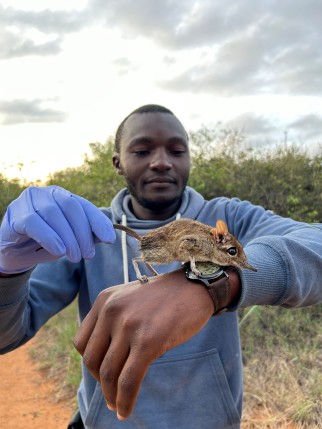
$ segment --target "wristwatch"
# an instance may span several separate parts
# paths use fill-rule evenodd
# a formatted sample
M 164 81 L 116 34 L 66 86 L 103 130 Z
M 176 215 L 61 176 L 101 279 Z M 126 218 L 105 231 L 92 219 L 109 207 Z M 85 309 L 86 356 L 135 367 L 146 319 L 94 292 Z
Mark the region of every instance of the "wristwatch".
M 188 262 L 183 264 L 186 276 L 189 280 L 201 283 L 206 287 L 210 294 L 214 303 L 215 310 L 212 316 L 221 314 L 227 310 L 227 306 L 230 304 L 231 298 L 229 277 L 225 269 L 229 268 L 225 267 L 209 262 L 196 262 L 195 264 L 197 269 L 200 273 L 200 275 L 196 275 L 191 269 L 190 262 Z

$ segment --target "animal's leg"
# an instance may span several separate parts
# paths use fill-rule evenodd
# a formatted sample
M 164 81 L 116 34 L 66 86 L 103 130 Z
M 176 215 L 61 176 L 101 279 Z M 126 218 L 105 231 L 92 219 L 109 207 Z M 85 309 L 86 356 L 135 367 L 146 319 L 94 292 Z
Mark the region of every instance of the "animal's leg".
M 145 262 L 141 259 L 143 258 L 133 258 L 132 261 L 133 265 L 136 275 L 137 279 L 142 283 L 146 283 L 148 282 L 148 278 L 146 275 L 142 275 L 139 268 L 138 263 L 139 262 Z
M 153 274 L 154 275 L 156 276 L 159 275 L 157 271 L 152 267 L 150 263 L 146 262 L 145 263 L 145 264 L 147 267 Z
M 195 264 L 195 259 L 192 255 L 190 258 L 190 266 L 191 270 L 194 274 L 198 276 L 202 274 L 200 272 L 197 268 Z

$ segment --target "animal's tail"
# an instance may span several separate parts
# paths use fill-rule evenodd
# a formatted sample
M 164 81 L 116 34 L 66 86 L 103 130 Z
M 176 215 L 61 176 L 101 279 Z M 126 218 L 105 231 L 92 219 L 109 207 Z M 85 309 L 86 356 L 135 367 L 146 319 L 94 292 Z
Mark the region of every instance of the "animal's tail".
M 133 230 L 130 228 L 124 225 L 118 224 L 113 224 L 113 226 L 116 230 L 117 229 L 124 231 L 133 237 L 140 241 L 142 240 L 142 237 Z

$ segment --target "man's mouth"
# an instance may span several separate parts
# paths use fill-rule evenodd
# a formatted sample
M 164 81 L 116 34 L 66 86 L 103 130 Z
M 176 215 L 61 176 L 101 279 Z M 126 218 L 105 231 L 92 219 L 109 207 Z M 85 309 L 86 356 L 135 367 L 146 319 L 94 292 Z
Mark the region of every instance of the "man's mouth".
M 153 177 L 153 178 L 146 180 L 145 183 L 150 184 L 150 183 L 163 184 L 167 184 L 167 183 L 171 184 L 175 184 L 177 182 L 173 179 L 168 177 Z

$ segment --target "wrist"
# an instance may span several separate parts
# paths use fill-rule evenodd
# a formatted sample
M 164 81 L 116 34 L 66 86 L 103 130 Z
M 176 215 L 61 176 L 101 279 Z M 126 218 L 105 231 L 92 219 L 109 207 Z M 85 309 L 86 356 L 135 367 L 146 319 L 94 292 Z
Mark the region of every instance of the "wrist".
M 224 313 L 228 307 L 236 305 L 240 298 L 240 292 L 241 292 L 239 275 L 237 270 L 232 267 L 224 267 L 208 262 L 196 262 L 193 267 L 190 263 L 182 264 L 185 270 L 185 274 L 188 280 L 199 285 L 202 285 L 212 299 L 214 308 L 213 315 L 218 315 Z
M 195 310 L 197 311 L 197 308 L 204 315 L 208 314 L 210 319 L 214 311 L 214 306 L 213 301 L 209 293 L 206 288 L 202 287 L 198 284 L 187 279 L 184 268 L 180 268 L 173 271 L 153 277 L 149 277 L 149 282 L 151 286 L 156 282 L 158 289 L 161 285 L 157 283 L 161 281 L 163 285 L 172 289 L 175 287 L 177 291 L 178 296 L 182 295 L 187 299 L 193 302 Z
M 239 301 L 241 294 L 241 283 L 239 274 L 237 270 L 233 268 L 231 268 L 226 271 L 229 277 L 230 287 L 230 291 L 231 297 L 230 301 L 229 306 L 234 306 L 235 304 L 236 306 Z

